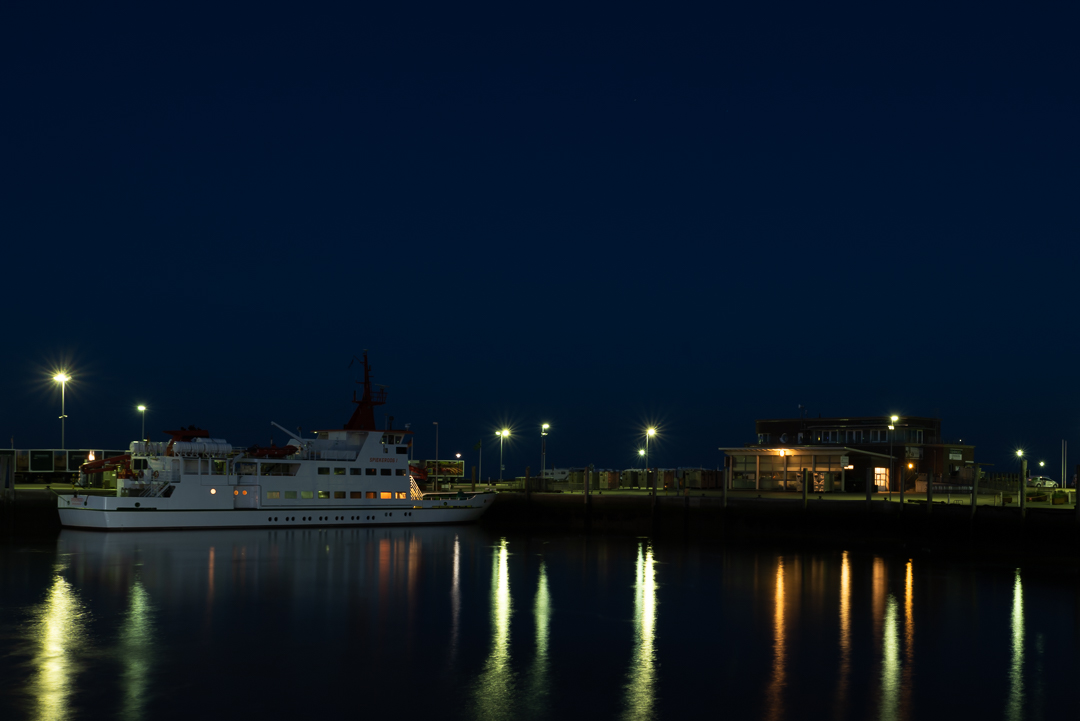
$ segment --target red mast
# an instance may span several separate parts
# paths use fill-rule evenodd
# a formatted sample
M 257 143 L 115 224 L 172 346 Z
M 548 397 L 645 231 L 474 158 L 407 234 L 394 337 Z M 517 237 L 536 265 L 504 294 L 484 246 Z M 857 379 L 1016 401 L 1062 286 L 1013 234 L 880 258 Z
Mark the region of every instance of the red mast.
M 353 396 L 353 401 L 358 406 L 345 426 L 345 430 L 363 430 L 372 431 L 377 430 L 375 423 L 374 407 L 386 403 L 386 389 L 372 390 L 371 377 L 371 372 L 366 350 L 363 357 L 364 370 L 363 395 L 361 399 L 357 401 L 355 390 Z

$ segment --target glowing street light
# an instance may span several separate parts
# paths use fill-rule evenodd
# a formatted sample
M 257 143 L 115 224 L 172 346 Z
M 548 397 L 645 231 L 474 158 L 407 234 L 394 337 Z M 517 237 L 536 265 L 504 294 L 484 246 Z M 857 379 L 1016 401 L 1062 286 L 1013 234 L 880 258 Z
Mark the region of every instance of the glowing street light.
M 542 451 L 542 468 L 541 479 L 546 475 L 546 437 L 548 434 L 549 424 L 546 423 L 541 425 Z
M 499 480 L 503 481 L 503 472 L 505 469 L 503 462 L 503 442 L 510 434 L 510 430 L 505 428 L 495 434 L 500 439 L 500 473 Z
M 646 429 L 645 437 L 646 443 L 644 451 L 644 455 L 646 476 L 647 485 L 649 480 L 650 472 L 648 459 L 649 449 L 649 439 L 656 435 L 656 427 L 650 427 Z M 655 483 L 652 488 L 655 495 Z
M 148 408 L 144 405 L 138 405 L 137 410 L 142 414 L 142 431 L 141 440 L 146 442 L 145 431 L 145 412 Z
M 60 416 L 62 431 L 62 439 L 61 448 L 66 449 L 65 440 L 65 425 L 66 413 L 65 408 L 66 382 L 72 379 L 66 372 L 61 372 L 53 377 L 53 380 L 58 382 L 61 384 L 62 392 L 62 411 Z

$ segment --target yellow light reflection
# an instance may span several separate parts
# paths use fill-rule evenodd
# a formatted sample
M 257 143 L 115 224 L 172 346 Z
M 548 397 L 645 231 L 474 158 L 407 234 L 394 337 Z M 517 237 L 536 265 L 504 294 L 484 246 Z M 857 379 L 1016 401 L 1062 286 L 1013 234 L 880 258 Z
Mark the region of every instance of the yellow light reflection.
M 545 702 L 548 695 L 548 647 L 550 630 L 551 603 L 545 562 L 541 560 L 538 584 L 534 606 L 534 615 L 536 627 L 536 656 L 530 675 L 530 698 L 528 706 L 533 716 L 546 716 Z
M 510 623 L 512 608 L 509 584 L 507 540 L 502 537 L 498 550 L 493 559 L 492 588 L 492 618 L 493 632 L 491 650 L 477 684 L 477 716 L 482 719 L 503 719 L 512 717 L 514 680 L 510 665 L 509 645 L 510 641 Z
M 914 650 L 913 584 L 913 567 L 911 559 L 906 563 L 905 588 L 905 647 L 901 707 L 903 719 L 910 717 L 913 677 L 914 660 L 913 656 Z
M 1012 641 L 1012 660 L 1010 670 L 1010 691 L 1006 707 L 1006 719 L 1023 719 L 1024 685 L 1023 673 L 1024 651 L 1023 646 L 1024 638 L 1023 594 L 1019 567 L 1015 572 L 1011 621 Z
M 451 647 L 450 651 L 451 659 L 455 659 L 458 643 L 461 599 L 460 594 L 460 540 L 457 534 L 455 534 L 454 544 L 451 598 L 452 625 L 451 638 Z
M 851 573 L 848 552 L 844 551 L 842 557 L 840 584 L 839 619 L 840 623 L 840 667 L 838 676 L 837 697 L 838 717 L 846 717 L 847 694 L 851 668 L 850 664 L 851 658 Z
M 882 645 L 881 697 L 879 718 L 885 721 L 898 718 L 898 712 L 901 664 L 900 659 L 900 643 L 898 621 L 899 605 L 895 596 L 890 592 L 887 597 Z
M 124 694 L 123 703 L 123 719 L 142 719 L 145 715 L 145 705 L 148 698 L 148 686 L 154 658 L 153 654 L 154 644 L 152 621 L 153 609 L 148 595 L 141 581 L 136 580 L 131 590 L 131 604 L 120 637 L 120 647 L 121 657 L 124 667 L 122 678 Z
M 653 717 L 653 708 L 655 704 L 656 663 L 655 652 L 655 629 L 657 609 L 655 560 L 651 543 L 646 542 L 639 546 L 636 567 L 635 592 L 635 629 L 637 633 L 634 655 L 631 663 L 629 683 L 626 688 L 627 698 L 624 719 L 648 719 Z
M 73 678 L 78 669 L 74 657 L 84 642 L 85 636 L 84 625 L 85 617 L 70 583 L 60 576 L 56 575 L 45 602 L 37 612 L 32 635 L 39 648 L 33 662 L 36 673 L 29 690 L 36 700 L 35 717 L 43 721 L 70 717 L 68 702 L 74 685 Z
M 777 564 L 774 598 L 774 656 L 772 676 L 766 695 L 768 708 L 766 717 L 772 721 L 776 721 L 783 716 L 783 693 L 786 683 L 785 617 L 784 613 L 785 581 L 785 571 L 783 557 L 778 557 Z

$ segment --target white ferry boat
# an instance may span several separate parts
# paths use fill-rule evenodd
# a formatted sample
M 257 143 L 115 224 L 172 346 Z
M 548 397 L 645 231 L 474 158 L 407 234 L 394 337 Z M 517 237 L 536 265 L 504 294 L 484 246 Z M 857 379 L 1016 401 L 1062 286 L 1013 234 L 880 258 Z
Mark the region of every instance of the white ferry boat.
M 407 463 L 411 431 L 375 428 L 374 407 L 385 403 L 385 389 L 373 391 L 366 352 L 364 358 L 364 394 L 353 414 L 343 429 L 318 431 L 315 439 L 304 439 L 273 422 L 291 438 L 289 445 L 236 449 L 223 439 L 211 438 L 206 430 L 193 427 L 168 432 L 173 438 L 166 442 L 131 442 L 129 454 L 83 464 L 81 471 L 82 486 L 90 474 L 116 469 L 117 496 L 76 494 L 58 496 L 58 510 L 63 527 L 106 530 L 125 530 L 407 525 L 467 523 L 478 520 L 494 500 L 494 492 L 422 493 Z

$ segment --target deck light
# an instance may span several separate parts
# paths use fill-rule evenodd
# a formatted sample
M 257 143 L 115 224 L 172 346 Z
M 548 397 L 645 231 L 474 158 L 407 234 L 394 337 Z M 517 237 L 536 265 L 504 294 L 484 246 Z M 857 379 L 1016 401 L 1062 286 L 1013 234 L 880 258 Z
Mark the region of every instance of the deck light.
M 215 488 L 211 488 L 210 491 L 210 492 L 213 496 L 217 492 Z

